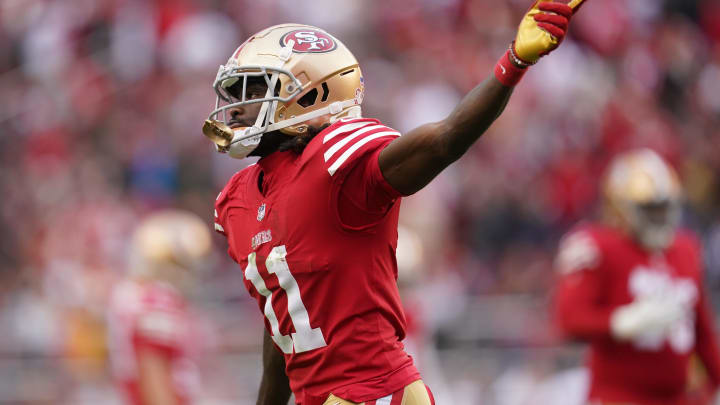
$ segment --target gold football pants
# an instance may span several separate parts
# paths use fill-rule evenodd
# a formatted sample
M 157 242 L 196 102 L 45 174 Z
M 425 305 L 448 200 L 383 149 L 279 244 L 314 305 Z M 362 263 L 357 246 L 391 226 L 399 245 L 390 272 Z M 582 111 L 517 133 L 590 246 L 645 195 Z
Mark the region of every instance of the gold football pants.
M 434 405 L 434 404 L 425 385 L 421 379 L 406 386 L 405 388 L 385 397 L 374 400 L 361 403 L 351 402 L 343 399 L 331 394 L 323 405 Z

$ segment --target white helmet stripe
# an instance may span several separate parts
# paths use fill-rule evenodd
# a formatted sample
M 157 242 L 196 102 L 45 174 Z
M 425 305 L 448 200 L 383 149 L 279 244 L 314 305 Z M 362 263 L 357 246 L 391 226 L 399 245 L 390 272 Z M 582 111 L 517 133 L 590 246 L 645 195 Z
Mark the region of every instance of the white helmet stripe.
M 652 173 L 652 177 L 658 189 L 658 195 L 665 197 L 669 196 L 671 189 L 671 183 L 670 174 L 666 166 L 656 155 L 652 155 L 652 159 L 648 159 L 648 170 Z

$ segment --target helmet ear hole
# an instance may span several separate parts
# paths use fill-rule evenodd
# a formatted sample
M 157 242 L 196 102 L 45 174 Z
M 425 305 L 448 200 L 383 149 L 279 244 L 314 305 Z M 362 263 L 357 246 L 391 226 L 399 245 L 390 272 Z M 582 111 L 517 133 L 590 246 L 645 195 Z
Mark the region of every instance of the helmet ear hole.
M 314 105 L 316 103 L 319 93 L 317 88 L 314 88 L 309 91 L 296 102 L 304 108 L 307 108 Z M 323 82 L 321 85 L 323 92 L 320 102 L 327 102 L 329 95 L 329 88 L 326 82 Z
M 318 96 L 318 89 L 314 88 L 311 90 L 298 100 L 297 103 L 301 106 L 305 108 L 309 107 L 315 104 L 316 101 Z
M 321 100 L 321 102 L 323 102 L 327 101 L 329 94 L 329 90 L 328 86 L 326 82 L 323 82 L 322 85 L 323 90 L 323 94 Z

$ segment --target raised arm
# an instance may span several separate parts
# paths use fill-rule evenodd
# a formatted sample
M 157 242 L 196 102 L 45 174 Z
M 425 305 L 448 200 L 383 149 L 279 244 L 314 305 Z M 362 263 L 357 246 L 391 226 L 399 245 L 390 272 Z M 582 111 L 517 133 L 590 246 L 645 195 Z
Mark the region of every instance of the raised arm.
M 490 76 L 482 83 L 469 92 L 448 118 L 439 122 L 426 124 L 414 129 L 393 141 L 380 153 L 379 164 L 384 177 L 395 189 L 404 195 L 410 195 L 420 190 L 450 164 L 461 157 L 465 152 L 485 131 L 503 111 L 513 91 L 512 87 L 504 86 L 495 77 Z
M 287 405 L 291 394 L 288 379 L 285 372 L 285 362 L 283 354 L 276 348 L 269 333 L 265 329 L 263 340 L 263 372 L 256 405 Z
M 530 65 L 556 48 L 564 38 L 570 18 L 584 0 L 573 0 L 568 4 L 544 2 L 537 0 L 522 20 L 516 39 L 510 48 L 497 64 L 494 73 L 469 92 L 449 116 L 440 122 L 426 124 L 408 132 L 394 141 L 383 150 L 379 157 L 380 168 L 386 180 L 397 190 L 406 196 L 420 190 L 444 169 L 464 154 L 467 150 L 487 129 L 503 111 L 514 88 Z

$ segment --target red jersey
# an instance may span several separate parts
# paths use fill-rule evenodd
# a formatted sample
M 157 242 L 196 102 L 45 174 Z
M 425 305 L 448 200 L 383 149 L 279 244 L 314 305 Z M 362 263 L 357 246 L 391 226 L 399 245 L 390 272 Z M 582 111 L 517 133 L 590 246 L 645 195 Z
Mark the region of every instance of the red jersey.
M 111 361 L 114 378 L 125 395 L 126 403 L 134 405 L 143 405 L 139 383 L 138 354 L 141 349 L 150 349 L 164 354 L 170 359 L 173 388 L 179 404 L 192 404 L 192 398 L 198 387 L 198 375 L 192 359 L 198 340 L 193 336 L 190 318 L 184 298 L 171 285 L 160 283 L 150 283 L 146 284 L 132 281 L 124 281 L 114 288 L 111 299 L 108 318 Z
M 596 401 L 660 405 L 685 404 L 690 354 L 697 353 L 707 369 L 713 387 L 717 387 L 720 380 L 720 362 L 712 318 L 702 284 L 700 246 L 689 232 L 679 232 L 671 245 L 662 253 L 651 254 L 618 229 L 596 225 L 586 225 L 566 236 L 561 243 L 557 262 L 560 278 L 556 294 L 557 319 L 562 330 L 569 336 L 586 340 L 590 342 L 589 367 L 591 374 L 590 399 Z M 628 342 L 613 339 L 610 330 L 610 317 L 615 309 L 636 299 L 651 297 L 676 300 L 686 308 L 686 316 L 671 327 L 668 332 L 649 331 Z
M 395 256 L 400 195 L 384 180 L 378 164 L 378 153 L 400 134 L 372 119 L 344 119 L 333 124 L 313 138 L 302 153 L 275 152 L 236 174 L 219 195 L 216 202 L 216 229 L 227 237 L 229 254 L 242 268 L 246 287 L 265 316 L 265 326 L 286 359 L 286 372 L 298 404 L 309 405 L 322 404 L 330 393 L 354 402 L 362 402 L 384 397 L 420 378 L 411 357 L 407 355 L 401 342 L 405 335 L 406 324 L 396 283 L 397 271 Z

